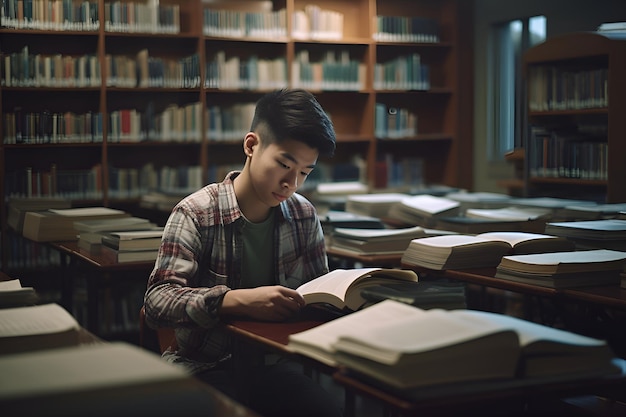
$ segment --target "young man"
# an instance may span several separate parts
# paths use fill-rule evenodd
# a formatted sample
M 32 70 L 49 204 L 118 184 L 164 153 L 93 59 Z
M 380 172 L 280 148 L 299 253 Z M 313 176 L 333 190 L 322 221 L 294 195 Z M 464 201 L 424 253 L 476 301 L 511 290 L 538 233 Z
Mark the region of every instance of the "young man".
M 303 298 L 294 288 L 329 271 L 321 226 L 313 205 L 296 192 L 313 169 L 320 155 L 332 156 L 335 149 L 335 133 L 331 122 L 315 98 L 305 90 L 280 90 L 264 95 L 257 104 L 250 132 L 245 135 L 242 145 L 246 158 L 243 170 L 229 173 L 223 182 L 208 185 L 182 200 L 173 210 L 165 227 L 162 244 L 145 295 L 146 320 L 151 327 L 175 327 L 178 348 L 164 353 L 165 359 L 185 366 L 200 378 L 244 403 L 262 415 L 340 416 L 341 408 L 335 399 L 309 378 L 293 363 L 282 360 L 269 365 L 249 352 L 237 351 L 232 355 L 234 342 L 221 326 L 223 317 L 244 317 L 256 320 L 277 321 L 293 318 L 305 304 Z

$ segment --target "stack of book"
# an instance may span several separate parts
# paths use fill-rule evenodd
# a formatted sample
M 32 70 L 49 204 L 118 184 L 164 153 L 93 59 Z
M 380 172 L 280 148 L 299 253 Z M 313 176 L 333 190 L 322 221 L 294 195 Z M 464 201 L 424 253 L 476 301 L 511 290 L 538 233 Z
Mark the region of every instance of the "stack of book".
M 556 217 L 566 220 L 591 220 L 604 219 L 617 218 L 621 212 L 626 212 L 626 203 L 609 203 L 607 204 L 597 204 L 591 205 L 587 204 L 583 205 L 572 205 L 566 206 L 558 211 Z
M 408 225 L 427 227 L 434 227 L 438 218 L 449 216 L 454 216 L 460 214 L 460 202 L 449 199 L 426 194 L 408 197 L 399 202 L 392 205 L 388 212 L 388 218 L 401 222 Z
M 45 211 L 51 209 L 66 209 L 71 207 L 71 201 L 63 198 L 47 197 L 31 197 L 29 198 L 10 198 L 7 205 L 7 223 L 9 227 L 21 234 L 23 233 L 24 220 L 27 212 L 32 211 Z
M 162 240 L 163 228 L 158 227 L 148 230 L 137 230 L 114 232 L 108 233 L 102 236 L 102 254 L 109 259 L 117 263 L 151 261 L 155 260 Z
M 329 235 L 333 233 L 335 229 L 340 228 L 376 229 L 384 229 L 385 225 L 380 218 L 344 211 L 336 210 L 329 210 L 324 214 L 320 216 L 320 221 L 325 235 Z
M 575 242 L 579 248 L 602 248 L 615 250 L 626 251 L 626 219 L 600 219 L 596 220 L 577 221 L 559 222 L 551 222 L 546 224 L 545 231 L 551 234 L 568 238 Z
M 624 271 L 626 264 L 626 252 L 615 251 L 602 249 L 588 250 L 504 256 L 497 268 L 495 277 L 512 281 L 554 288 L 572 288 L 586 286 L 609 285 L 620 284 L 621 280 L 620 273 Z
M 461 204 L 460 208 L 462 213 L 471 208 L 500 208 L 505 207 L 511 204 L 511 196 L 506 194 L 487 192 L 476 192 L 461 191 L 457 192 L 452 192 L 445 195 L 446 198 L 457 201 Z
M 468 208 L 464 215 L 448 217 L 440 217 L 437 221 L 436 227 L 441 229 L 455 231 L 461 233 L 470 233 L 474 234 L 495 231 L 510 231 L 543 232 L 545 227 L 545 223 L 551 214 L 550 210 L 542 208 L 508 206 L 499 208 Z
M 386 193 L 370 194 L 354 195 L 348 196 L 345 205 L 345 210 L 348 212 L 380 218 L 388 217 L 388 213 L 391 206 L 410 196 L 408 194 L 398 193 Z
M 158 226 L 147 219 L 132 216 L 130 217 L 125 217 L 109 219 L 89 220 L 78 221 L 74 222 L 74 227 L 78 233 L 78 247 L 89 252 L 94 253 L 100 250 L 102 246 L 102 238 L 106 233 L 114 232 L 136 230 L 148 230 L 156 228 Z
M 107 219 L 125 217 L 130 217 L 130 214 L 124 211 L 105 207 L 88 207 L 84 208 L 54 209 L 38 212 L 30 211 L 26 213 L 24 220 L 23 235 L 27 238 L 38 242 L 78 240 L 78 233 L 74 226 L 74 222 L 79 221 L 86 220 Z
M 548 235 L 523 232 L 490 232 L 476 235 L 462 235 L 464 234 L 431 237 L 412 240 L 401 260 L 403 264 L 437 270 L 491 267 L 496 267 L 505 255 L 537 253 L 563 251 L 570 251 L 574 249 L 574 245 L 566 239 Z
M 332 234 L 327 238 L 327 246 L 338 252 L 344 252 L 348 254 L 370 255 L 389 254 L 403 254 L 412 240 L 419 238 L 449 234 L 454 234 L 451 232 L 424 228 L 420 226 L 414 226 L 409 228 L 389 229 L 368 229 L 346 228 L 336 228 Z
M 462 309 L 467 307 L 466 301 L 465 284 L 456 282 L 451 282 L 440 280 L 435 281 L 403 282 L 388 283 L 384 283 L 367 287 L 361 290 L 361 296 L 365 299 L 373 303 L 377 303 L 389 299 L 408 304 L 424 309 L 438 308 L 443 309 Z

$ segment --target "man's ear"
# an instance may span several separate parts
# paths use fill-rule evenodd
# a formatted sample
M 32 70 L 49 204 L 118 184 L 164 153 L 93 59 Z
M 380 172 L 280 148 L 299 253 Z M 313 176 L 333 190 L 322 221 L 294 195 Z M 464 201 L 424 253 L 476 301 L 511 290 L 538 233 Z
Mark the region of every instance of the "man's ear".
M 257 135 L 253 132 L 248 132 L 244 138 L 243 144 L 244 152 L 248 157 L 251 157 L 254 150 L 257 146 L 259 144 L 259 140 Z

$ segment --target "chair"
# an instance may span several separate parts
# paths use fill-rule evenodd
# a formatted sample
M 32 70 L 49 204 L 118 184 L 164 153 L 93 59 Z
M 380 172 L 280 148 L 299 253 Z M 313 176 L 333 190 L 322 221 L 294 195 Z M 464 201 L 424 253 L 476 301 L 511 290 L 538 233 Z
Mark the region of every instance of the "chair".
M 146 323 L 144 306 L 142 306 L 139 313 L 139 345 L 144 348 L 160 353 L 162 353 L 170 347 L 176 348 L 177 345 L 174 328 L 166 328 L 152 329 Z

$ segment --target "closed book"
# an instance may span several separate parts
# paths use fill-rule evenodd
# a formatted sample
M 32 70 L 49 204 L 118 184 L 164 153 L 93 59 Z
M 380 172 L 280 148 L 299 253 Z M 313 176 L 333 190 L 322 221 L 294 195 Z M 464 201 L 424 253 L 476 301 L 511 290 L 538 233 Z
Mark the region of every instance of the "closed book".
M 158 249 L 145 250 L 141 250 L 119 251 L 103 244 L 101 247 L 100 252 L 104 258 L 113 263 L 143 262 L 152 262 L 157 259 Z
M 102 236 L 102 244 L 121 252 L 126 251 L 131 251 L 154 250 L 158 249 L 161 243 L 163 228 L 154 228 L 156 229 L 144 230 L 122 231 L 108 233 Z
M 38 242 L 78 240 L 78 233 L 74 226 L 74 222 L 82 220 L 127 217 L 131 215 L 123 211 L 102 207 L 88 207 L 90 208 L 68 209 L 53 209 L 41 212 L 27 212 L 24 220 L 23 235 L 27 238 Z

